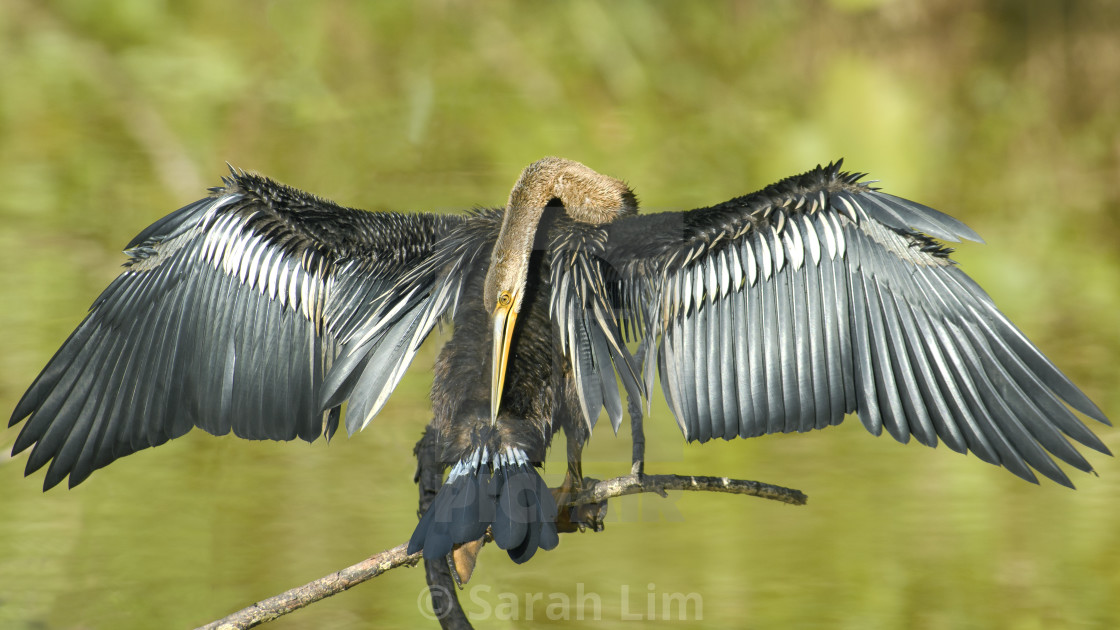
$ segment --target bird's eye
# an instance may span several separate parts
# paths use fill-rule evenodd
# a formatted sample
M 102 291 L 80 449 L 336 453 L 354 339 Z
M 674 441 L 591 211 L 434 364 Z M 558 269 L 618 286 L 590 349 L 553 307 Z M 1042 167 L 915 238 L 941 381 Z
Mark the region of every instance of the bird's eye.
M 497 301 L 499 306 L 506 307 L 510 306 L 512 302 L 512 297 L 508 291 L 504 291 L 499 294 Z

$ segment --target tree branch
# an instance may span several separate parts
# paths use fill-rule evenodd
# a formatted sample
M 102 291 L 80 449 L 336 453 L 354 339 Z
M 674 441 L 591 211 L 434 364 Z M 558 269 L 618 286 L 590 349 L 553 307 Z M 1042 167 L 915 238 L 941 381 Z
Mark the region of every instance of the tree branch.
M 423 556 L 420 552 L 410 555 L 405 554 L 407 544 L 401 544 L 342 570 L 257 603 L 221 619 L 201 627 L 196 630 L 234 630 L 251 628 L 301 608 L 311 603 L 343 591 L 392 569 L 402 566 L 415 566 Z M 665 496 L 667 490 L 719 492 L 752 496 L 797 505 L 804 505 L 808 496 L 797 490 L 755 481 L 705 476 L 657 475 L 639 475 L 631 474 L 595 483 L 574 497 L 567 505 L 579 505 L 601 502 L 614 497 L 650 492 Z
M 259 602 L 221 619 L 201 627 L 195 630 L 230 630 L 251 628 L 299 609 L 314 602 L 343 591 L 392 569 L 402 566 L 415 566 L 421 558 L 420 552 L 410 555 L 406 553 L 407 544 L 402 544 L 377 554 L 359 563 L 306 584 Z
M 657 475 L 640 475 L 632 474 L 598 482 L 576 495 L 568 505 L 579 505 L 602 502 L 610 498 L 648 492 L 656 493 L 664 497 L 669 490 L 717 492 L 753 496 L 794 505 L 804 505 L 807 501 L 808 496 L 798 490 L 755 481 L 707 476 L 684 476 L 671 474 Z

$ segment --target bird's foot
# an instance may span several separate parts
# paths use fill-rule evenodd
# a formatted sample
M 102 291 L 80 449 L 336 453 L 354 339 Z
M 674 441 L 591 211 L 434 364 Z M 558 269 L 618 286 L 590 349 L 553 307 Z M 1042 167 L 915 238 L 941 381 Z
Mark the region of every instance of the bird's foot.
M 486 540 L 485 536 L 478 540 L 456 545 L 451 553 L 447 556 L 450 572 L 458 587 L 462 588 L 470 579 L 476 566 L 478 555 Z
M 594 483 L 598 480 L 585 477 L 576 482 L 570 474 L 560 487 L 552 490 L 555 500 L 560 509 L 556 523 L 558 532 L 567 533 L 578 531 L 582 532 L 588 529 L 595 532 L 603 531 L 607 510 L 607 501 L 565 507 L 567 503 L 580 493 L 585 488 L 585 482 L 589 485 Z

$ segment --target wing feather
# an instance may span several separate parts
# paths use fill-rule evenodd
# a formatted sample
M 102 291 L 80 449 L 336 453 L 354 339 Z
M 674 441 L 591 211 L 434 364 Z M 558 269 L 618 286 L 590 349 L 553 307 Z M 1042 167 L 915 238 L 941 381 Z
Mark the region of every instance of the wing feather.
M 783 294 L 778 284 L 781 280 L 769 265 L 763 265 L 770 268 L 759 283 L 763 311 L 762 330 L 766 337 L 762 364 L 766 372 L 766 383 L 765 390 L 768 401 L 768 432 L 780 432 L 785 430 L 784 420 L 787 416 L 785 405 L 785 385 L 783 375 L 781 299 Z M 773 264 L 769 246 L 759 250 L 766 262 Z M 764 244 L 767 238 L 763 236 L 760 240 Z
M 725 439 L 732 439 L 738 435 L 738 418 L 742 415 L 738 407 L 737 374 L 734 347 L 735 314 L 730 301 L 723 298 L 714 304 L 713 308 L 717 310 L 720 323 L 718 339 L 714 343 L 720 350 L 720 362 L 717 369 L 722 378 L 717 379 L 722 385 L 720 396 L 724 406 L 725 421 L 716 434 Z
M 698 423 L 698 419 L 710 417 L 711 392 L 710 377 L 715 376 L 708 373 L 706 358 L 713 352 L 718 352 L 718 349 L 706 348 L 709 309 L 701 309 L 701 300 L 697 299 L 694 303 L 695 307 L 691 320 L 694 325 L 687 327 L 687 340 L 684 354 L 692 366 L 696 392 L 692 399 L 694 401 L 693 414 L 689 419 L 690 428 L 700 441 L 705 441 L 711 437 L 711 423 Z M 695 288 L 700 281 L 698 273 L 693 273 L 695 280 L 693 286 L 695 295 Z M 687 387 L 690 380 L 683 383 Z
M 621 308 L 627 294 L 636 296 L 636 287 L 622 289 L 610 263 L 601 256 L 606 232 L 603 227 L 571 221 L 565 218 L 549 246 L 550 316 L 555 325 L 559 350 L 571 365 L 574 383 L 586 426 L 592 428 L 604 408 L 616 433 L 621 425 L 623 407 L 615 373 L 620 377 L 629 399 L 640 399 L 644 394 L 642 370 L 625 344 L 624 328 L 634 322 L 633 311 Z M 680 278 L 672 278 L 662 289 L 661 295 L 673 295 L 690 301 L 696 288 L 683 285 Z M 674 404 L 682 404 L 708 395 L 705 391 L 701 396 L 691 395 L 687 402 L 674 398 Z M 688 354 L 680 348 L 670 348 L 666 352 Z M 700 291 L 704 281 L 700 277 Z
M 795 339 L 796 330 L 792 304 L 794 300 L 792 277 L 795 273 L 791 266 L 777 265 L 772 286 L 772 293 L 776 308 L 776 320 L 778 339 L 778 366 L 780 374 L 781 384 L 783 417 L 779 419 L 784 432 L 797 431 L 800 427 L 802 403 L 800 393 L 796 347 L 800 340 Z M 776 253 L 782 251 L 781 243 L 775 243 L 771 250 Z
M 761 435 L 766 432 L 769 415 L 769 399 L 767 387 L 768 371 L 766 365 L 766 345 L 769 339 L 768 335 L 753 332 L 751 324 L 763 322 L 765 302 L 760 294 L 744 290 L 742 294 L 741 310 L 745 318 L 740 328 L 748 351 L 748 372 L 739 374 L 747 377 L 740 380 L 745 383 L 749 383 L 749 403 L 752 415 L 740 418 L 740 436 L 751 437 Z M 744 254 L 744 260 L 749 256 L 753 261 L 753 256 L 748 250 Z

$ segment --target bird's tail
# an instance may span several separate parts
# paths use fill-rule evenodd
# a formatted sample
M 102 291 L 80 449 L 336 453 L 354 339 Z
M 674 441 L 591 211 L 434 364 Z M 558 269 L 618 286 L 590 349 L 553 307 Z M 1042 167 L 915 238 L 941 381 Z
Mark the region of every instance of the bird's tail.
M 409 542 L 408 553 L 412 554 L 422 549 L 426 558 L 435 559 L 450 553 L 454 545 L 478 540 L 484 536 L 488 527 L 495 542 L 517 563 L 527 562 L 539 549 L 552 550 L 559 542 L 556 526 L 557 509 L 554 498 L 543 480 L 523 451 L 515 448 L 507 448 L 495 455 L 484 448 L 477 451 L 454 466 L 447 480 L 420 521 Z

